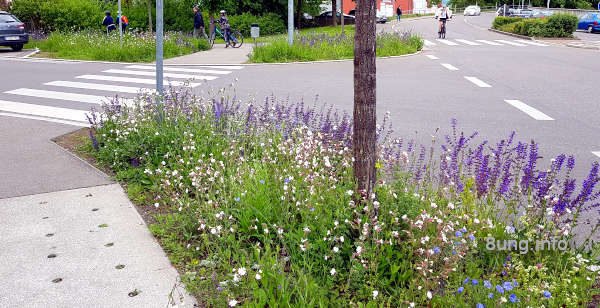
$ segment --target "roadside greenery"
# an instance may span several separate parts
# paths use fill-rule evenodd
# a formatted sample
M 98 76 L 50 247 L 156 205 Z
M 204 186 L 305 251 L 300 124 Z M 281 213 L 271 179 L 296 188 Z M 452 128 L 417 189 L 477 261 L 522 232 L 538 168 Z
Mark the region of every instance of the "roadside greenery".
M 54 32 L 45 39 L 31 41 L 25 48 L 39 48 L 47 57 L 68 59 L 125 62 L 151 62 L 155 60 L 156 52 L 156 43 L 153 35 L 147 34 L 138 34 L 126 33 L 123 38 L 123 45 L 121 46 L 118 31 L 113 31 L 109 36 L 105 32 L 87 31 L 75 33 Z M 178 33 L 165 33 L 164 48 L 164 58 L 176 57 L 211 48 L 205 39 L 194 39 Z
M 294 44 L 290 46 L 285 37 L 276 38 L 261 46 L 255 47 L 250 57 L 250 61 L 256 63 L 293 62 L 300 61 L 332 60 L 353 58 L 354 54 L 354 29 L 351 28 L 346 34 L 336 35 L 327 34 L 327 32 L 307 34 L 301 34 L 295 37 Z M 424 43 L 420 38 L 409 33 L 381 33 L 377 35 L 377 56 L 395 56 L 413 53 L 420 51 Z
M 584 239 L 596 233 L 599 219 L 591 213 L 598 205 L 599 163 L 595 163 L 582 183 L 572 177 L 576 159 L 564 154 L 542 163 L 536 142 L 519 142 L 514 133 L 495 143 L 461 132 L 454 121 L 448 134 L 426 146 L 393 137 L 388 116 L 377 130 L 379 182 L 374 196 L 356 196 L 352 174 L 352 122 L 349 116 L 330 109 L 315 110 L 300 103 L 283 102 L 268 97 L 263 103 L 242 105 L 227 88 L 199 98 L 187 90 L 170 90 L 159 107 L 151 103 L 154 97 L 140 96 L 136 106 L 122 106 L 117 99 L 89 118 L 92 125 L 88 147 L 101 164 L 111 168 L 138 205 L 155 213 L 149 226 L 183 276 L 185 284 L 203 306 L 304 307 L 326 306 L 347 307 L 409 306 L 456 307 L 549 307 L 598 305 L 591 300 L 600 291 L 593 286 L 598 277 L 597 245 L 587 252 L 580 246 L 561 250 L 551 243 L 562 240 Z M 547 248 L 533 246 L 535 241 L 548 241 Z M 504 241 L 519 243 L 514 249 Z M 490 239 L 499 243 L 490 248 Z M 522 250 L 525 240 L 531 245 Z
M 493 23 L 493 28 L 498 30 L 533 37 L 572 37 L 573 33 L 576 29 L 578 20 L 576 16 L 568 14 L 556 14 L 546 18 L 541 19 L 537 18 L 529 18 L 527 19 L 515 17 L 496 17 Z

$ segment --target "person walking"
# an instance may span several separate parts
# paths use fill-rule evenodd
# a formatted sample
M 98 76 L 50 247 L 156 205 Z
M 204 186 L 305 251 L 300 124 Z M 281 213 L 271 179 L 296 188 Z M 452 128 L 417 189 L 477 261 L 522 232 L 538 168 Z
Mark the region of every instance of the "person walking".
M 397 20 L 399 23 L 401 18 L 402 12 L 401 8 L 399 5 L 396 11 L 397 16 Z
M 203 38 L 207 39 L 208 37 L 205 31 L 205 26 L 202 13 L 200 11 L 198 6 L 194 6 L 193 8 L 194 16 L 194 27 L 193 36 L 194 38 L 198 38 L 199 34 L 202 34 Z
M 106 27 L 107 33 L 109 33 L 112 31 L 117 29 L 116 25 L 115 25 L 113 17 L 112 18 L 111 13 L 110 11 L 106 11 L 105 14 L 105 16 L 103 20 L 102 25 Z

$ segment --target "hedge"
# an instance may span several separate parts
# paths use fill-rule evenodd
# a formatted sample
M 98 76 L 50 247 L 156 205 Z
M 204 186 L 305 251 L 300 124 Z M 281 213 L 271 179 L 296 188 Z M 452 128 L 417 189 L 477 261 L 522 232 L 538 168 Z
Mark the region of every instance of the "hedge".
M 578 20 L 576 16 L 568 14 L 556 14 L 544 19 L 531 18 L 527 19 L 511 17 L 497 17 L 494 21 L 493 28 L 503 31 L 533 37 L 571 37 L 576 28 Z
M 250 36 L 250 28 L 253 23 L 259 24 L 260 30 L 260 36 L 284 33 L 286 29 L 285 25 L 282 20 L 281 17 L 273 13 L 268 13 L 261 16 L 255 16 L 248 13 L 244 13 L 236 16 L 231 16 L 229 19 L 232 27 L 241 31 L 243 35 L 247 37 Z

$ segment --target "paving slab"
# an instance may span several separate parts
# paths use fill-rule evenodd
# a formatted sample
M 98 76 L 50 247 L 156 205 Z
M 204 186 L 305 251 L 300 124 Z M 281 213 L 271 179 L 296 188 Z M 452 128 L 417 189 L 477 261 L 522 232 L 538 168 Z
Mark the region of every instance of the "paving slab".
M 0 199 L 0 307 L 169 307 L 173 305 L 168 296 L 173 295 L 178 307 L 194 307 L 195 301 L 178 282 L 178 274 L 134 207 L 118 183 L 100 186 L 12 198 Z M 179 293 L 184 297 L 179 301 Z
M 244 42 L 241 48 L 225 48 L 225 44 L 217 44 L 210 50 L 198 52 L 188 55 L 164 60 L 164 65 L 213 65 L 242 64 L 248 61 L 248 55 L 252 52 L 253 46 L 250 42 Z

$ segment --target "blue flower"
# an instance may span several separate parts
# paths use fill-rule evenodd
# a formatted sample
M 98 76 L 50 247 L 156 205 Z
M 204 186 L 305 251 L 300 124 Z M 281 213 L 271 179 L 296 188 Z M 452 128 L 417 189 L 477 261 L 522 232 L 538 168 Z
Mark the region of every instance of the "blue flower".
M 509 291 L 513 290 L 513 286 L 511 282 L 504 282 L 503 284 L 503 288 L 507 291 Z
M 461 229 L 460 230 L 461 232 L 466 233 L 467 231 L 468 230 L 464 227 Z
M 437 246 L 433 248 L 434 255 L 435 254 L 439 254 L 441 252 L 439 247 Z
M 488 289 L 491 289 L 492 287 L 492 285 L 490 281 L 488 280 L 484 280 L 484 287 Z
M 509 300 L 511 303 L 515 303 L 519 301 L 518 300 L 517 296 L 514 293 L 509 296 Z
M 470 281 L 471 280 L 467 277 L 463 282 L 463 284 L 468 284 Z
M 265 181 L 261 179 L 259 182 L 261 183 L 259 184 L 264 184 L 265 182 Z
M 543 295 L 545 298 L 549 298 L 551 297 L 551 293 L 549 291 L 545 290 L 543 291 Z
M 500 293 L 500 294 L 504 294 L 504 288 L 502 286 L 498 285 L 496 285 L 496 291 Z
M 473 279 L 472 282 L 473 285 L 478 285 L 478 283 L 479 283 L 477 279 Z
M 234 201 L 235 200 L 237 202 L 241 201 L 240 200 L 240 197 L 235 197 Z
M 456 251 L 454 249 L 452 252 L 452 255 L 456 255 Z
M 483 304 L 479 303 L 477 303 L 476 306 L 476 308 L 485 308 L 485 306 Z
M 461 294 L 464 290 L 464 287 L 460 287 L 457 289 L 457 293 Z
M 475 241 L 475 237 L 472 233 L 470 236 L 469 234 L 469 238 L 471 241 Z
M 488 296 L 489 299 L 493 299 L 494 298 L 494 294 L 493 293 L 489 293 Z
M 456 237 L 462 237 L 463 235 L 461 231 L 456 231 L 455 234 Z

